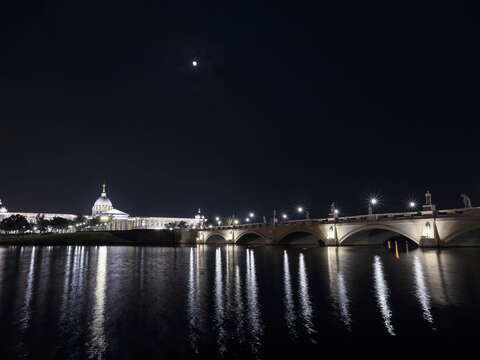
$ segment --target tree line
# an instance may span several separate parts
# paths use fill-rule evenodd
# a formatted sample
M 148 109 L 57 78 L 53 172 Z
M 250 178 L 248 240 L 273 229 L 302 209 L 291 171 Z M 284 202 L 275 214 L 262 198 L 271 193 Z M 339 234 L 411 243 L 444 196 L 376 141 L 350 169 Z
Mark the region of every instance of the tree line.
M 22 215 L 16 214 L 4 219 L 0 223 L 0 231 L 7 234 L 22 234 L 33 231 L 42 233 L 49 232 L 66 232 L 69 228 L 74 228 L 77 230 L 82 230 L 90 227 L 94 227 L 100 225 L 100 219 L 98 218 L 87 219 L 84 215 L 79 214 L 72 220 L 60 217 L 55 217 L 51 219 L 45 219 L 44 215 L 37 215 L 35 222 L 31 223 Z

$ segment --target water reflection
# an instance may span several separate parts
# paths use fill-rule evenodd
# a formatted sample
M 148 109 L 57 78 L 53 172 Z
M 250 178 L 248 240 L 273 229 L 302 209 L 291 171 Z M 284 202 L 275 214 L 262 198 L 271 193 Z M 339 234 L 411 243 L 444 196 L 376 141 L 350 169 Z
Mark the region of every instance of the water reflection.
M 336 301 L 342 320 L 348 330 L 351 331 L 351 317 L 349 307 L 349 301 L 345 279 L 343 274 L 340 268 L 339 255 L 338 253 L 339 251 L 338 247 L 333 248 L 329 246 L 328 250 L 328 264 L 330 284 L 330 289 L 332 298 Z
M 90 345 L 88 351 L 90 358 L 103 359 L 105 351 L 107 347 L 107 342 L 105 336 L 105 308 L 106 286 L 107 260 L 107 249 L 104 245 L 98 248 L 96 272 L 96 277 L 94 297 L 93 322 L 91 322 L 90 329 L 91 336 Z
M 287 327 L 289 332 L 292 337 L 297 337 L 297 333 L 295 327 L 296 318 L 294 306 L 294 302 L 292 292 L 291 279 L 289 265 L 288 254 L 286 250 L 284 250 L 284 257 L 283 255 L 284 261 L 283 263 L 284 267 L 284 278 L 283 276 L 284 284 L 284 288 L 285 294 L 284 298 L 285 310 L 285 318 L 287 323 Z
M 391 321 L 392 313 L 390 309 L 389 300 L 389 291 L 387 283 L 384 277 L 383 265 L 379 256 L 377 254 L 374 258 L 374 284 L 377 301 L 379 307 L 383 318 L 385 327 L 387 331 L 390 335 L 395 335 L 394 329 Z
M 31 304 L 33 291 L 34 277 L 35 257 L 36 247 L 34 246 L 31 253 L 29 269 L 27 277 L 27 285 L 25 293 L 25 299 L 23 307 L 21 311 L 20 319 L 21 328 L 22 332 L 26 330 L 29 327 L 31 318 Z
M 261 344 L 261 337 L 263 333 L 260 310 L 259 311 L 258 294 L 254 251 L 247 248 L 246 253 L 247 270 L 246 279 L 246 286 L 247 298 L 248 314 L 249 328 L 252 338 L 250 341 L 253 353 L 257 353 L 258 349 Z
M 194 255 L 197 251 L 190 247 L 189 262 L 188 291 L 188 300 L 187 300 L 189 327 L 189 336 L 190 344 L 194 352 L 198 353 L 199 349 L 198 348 L 199 336 L 198 329 L 199 325 L 198 314 L 198 303 L 197 292 L 198 280 L 196 268 L 197 257 Z
M 225 342 L 226 331 L 224 327 L 224 304 L 223 291 L 222 268 L 222 257 L 221 248 L 217 248 L 215 255 L 215 281 L 214 285 L 215 303 L 215 325 L 217 333 L 217 342 L 220 354 L 222 354 L 227 350 Z
M 418 257 L 416 255 L 414 258 L 414 268 L 416 291 L 416 296 L 419 302 L 422 309 L 423 318 L 430 323 L 433 324 L 433 317 L 431 311 L 430 296 L 429 296 L 425 282 L 424 274 L 422 265 Z
M 10 354 L 1 358 L 27 357 L 33 354 L 54 354 L 54 358 L 141 358 L 145 352 L 159 358 L 266 358 L 272 349 L 279 351 L 282 344 L 294 352 L 306 349 L 320 352 L 326 349 L 316 345 L 312 340 L 320 339 L 320 334 L 345 335 L 347 328 L 354 335 L 364 335 L 430 332 L 434 326 L 439 334 L 473 333 L 480 313 L 477 306 L 480 283 L 478 258 L 480 249 L 442 250 L 418 250 L 399 262 L 391 258 L 391 254 L 378 249 L 354 248 L 283 249 L 276 247 L 243 248 L 206 246 L 163 248 L 107 247 L 33 247 L 0 248 L 0 330 L 3 334 L 2 347 Z M 392 314 L 393 304 L 400 309 L 416 309 L 402 312 L 398 327 Z M 143 276 L 138 273 L 143 267 Z
M 312 335 L 315 331 L 313 324 L 313 311 L 310 299 L 308 281 L 303 252 L 299 254 L 299 287 L 300 309 L 301 309 L 300 316 L 303 324 L 308 334 Z
M 241 345 L 245 341 L 244 324 L 244 317 L 243 315 L 244 311 L 244 307 L 242 293 L 242 285 L 240 277 L 240 269 L 238 264 L 235 267 L 235 320 L 237 325 L 236 328 L 236 337 Z

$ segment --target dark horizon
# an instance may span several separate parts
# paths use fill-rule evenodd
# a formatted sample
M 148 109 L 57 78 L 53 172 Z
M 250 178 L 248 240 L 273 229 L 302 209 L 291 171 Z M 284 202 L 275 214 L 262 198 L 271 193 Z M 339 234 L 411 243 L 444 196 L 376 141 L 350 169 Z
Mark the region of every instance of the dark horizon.
M 35 2 L 2 4 L 0 15 L 0 151 L 2 158 L 0 197 L 10 211 L 89 213 L 104 181 L 114 207 L 135 216 L 193 216 L 199 207 L 207 216 L 240 216 L 252 210 L 259 216 L 271 216 L 272 208 L 292 214 L 298 204 L 310 209 L 312 217 L 325 217 L 333 201 L 344 215 L 366 214 L 368 197 L 376 194 L 382 201 L 376 212 L 406 210 L 409 199 L 423 205 L 425 190 L 430 190 L 438 209 L 463 207 L 459 194 L 469 194 L 474 206 L 480 205 L 480 173 L 478 159 L 480 57 L 477 44 L 480 33 L 479 13 L 470 2 L 393 4 L 376 1 L 366 4 L 347 1 L 298 5 L 283 1 L 274 4 L 209 2 L 208 6 L 199 2 L 178 3 L 122 2 L 43 3 Z

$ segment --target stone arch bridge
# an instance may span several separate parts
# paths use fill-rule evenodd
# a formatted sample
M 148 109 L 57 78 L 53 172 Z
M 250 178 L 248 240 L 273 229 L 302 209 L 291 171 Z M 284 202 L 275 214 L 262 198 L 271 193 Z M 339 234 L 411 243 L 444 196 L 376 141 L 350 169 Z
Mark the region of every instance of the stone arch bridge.
M 383 244 L 386 240 L 399 238 L 412 242 L 421 247 L 476 246 L 480 246 L 480 207 L 474 208 L 379 214 L 319 219 L 312 219 L 278 222 L 274 224 L 267 224 L 263 223 L 216 227 L 196 231 L 194 242 L 199 243 L 262 244 L 276 245 L 289 244 L 316 244 L 329 246 L 356 245 L 368 245 Z

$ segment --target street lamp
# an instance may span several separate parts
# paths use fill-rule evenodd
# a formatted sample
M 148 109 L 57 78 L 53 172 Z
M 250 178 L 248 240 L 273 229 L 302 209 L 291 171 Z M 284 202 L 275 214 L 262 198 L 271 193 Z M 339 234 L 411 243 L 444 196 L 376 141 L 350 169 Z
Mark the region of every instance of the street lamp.
M 287 214 L 283 213 L 282 216 L 283 219 L 287 219 L 288 218 Z
M 372 213 L 373 215 L 373 208 L 378 202 L 376 198 L 371 198 L 369 204 L 368 208 L 370 216 Z
M 234 224 L 237 225 L 238 225 L 239 221 L 238 219 L 234 219 Z
M 409 203 L 409 207 L 412 209 L 414 209 L 416 207 L 416 203 L 414 201 L 410 201 Z
M 253 218 L 255 216 L 253 212 L 250 212 L 249 215 L 250 218 Z
M 250 222 L 250 218 L 248 216 L 245 220 L 246 222 Z
M 297 208 L 297 212 L 302 213 L 306 212 L 305 213 L 305 218 L 307 219 L 311 218 L 310 217 L 309 211 L 305 208 L 301 206 L 300 206 L 298 207 Z

